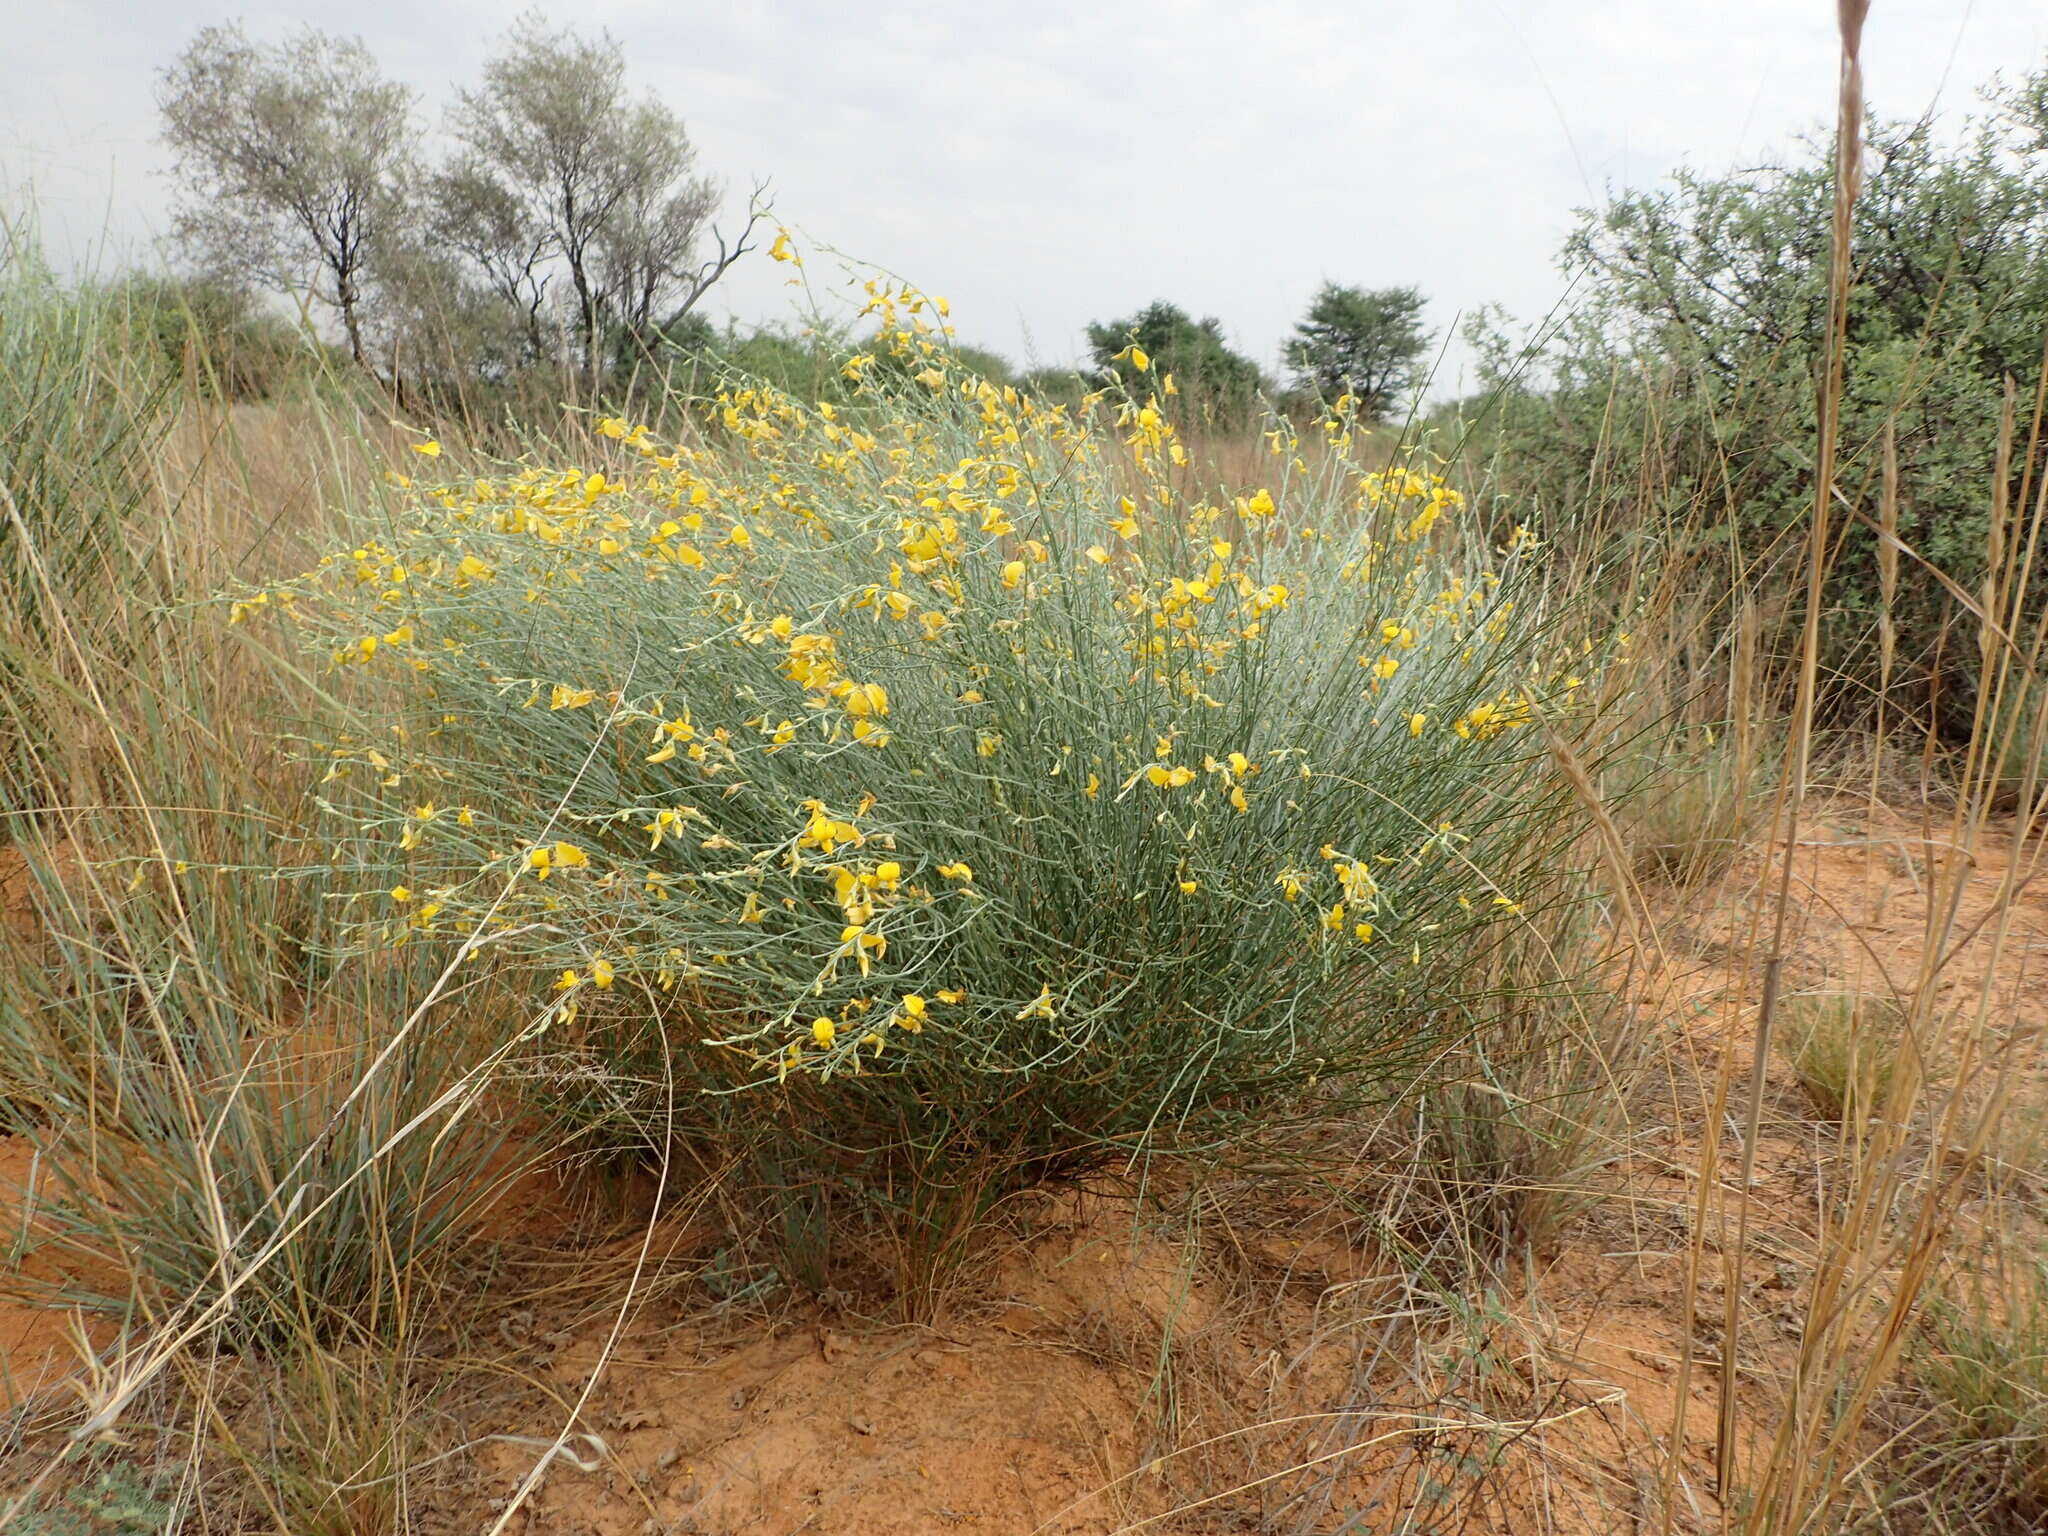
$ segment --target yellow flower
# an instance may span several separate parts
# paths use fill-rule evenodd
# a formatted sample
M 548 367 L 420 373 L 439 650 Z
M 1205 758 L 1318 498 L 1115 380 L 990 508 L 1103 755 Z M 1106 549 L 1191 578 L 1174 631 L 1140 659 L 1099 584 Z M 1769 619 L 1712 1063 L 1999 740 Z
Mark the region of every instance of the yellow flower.
M 1427 716 L 1420 712 L 1411 714 L 1408 718 L 1408 727 L 1412 737 L 1420 737 L 1427 721 Z
M 1368 921 L 1361 921 L 1354 926 L 1354 933 L 1360 942 L 1369 942 L 1373 939 L 1375 932 L 1374 925 Z
M 493 574 L 490 566 L 475 556 L 465 554 L 457 567 L 458 575 L 471 581 L 479 581 L 487 579 Z
M 1042 986 L 1041 995 L 1016 1012 L 1015 1019 L 1022 1020 L 1035 1017 L 1051 1020 L 1056 1017 L 1057 1001 L 1050 992 L 1049 983 Z
M 960 989 L 942 989 L 936 995 L 939 1001 L 949 1004 L 958 1004 L 965 1001 L 966 997 L 965 991 Z
M 964 882 L 971 882 L 973 875 L 971 867 L 962 861 L 938 865 L 937 872 L 942 878 L 955 879 Z
M 1163 764 L 1155 763 L 1146 770 L 1146 777 L 1154 786 L 1167 789 L 1183 787 L 1194 780 L 1195 770 L 1184 765 L 1177 765 L 1169 769 Z
M 1021 560 L 1011 560 L 1003 565 L 1000 575 L 1001 583 L 1006 590 L 1014 590 L 1024 578 L 1026 567 Z
M 403 884 L 392 887 L 389 893 L 390 897 L 394 902 L 401 903 L 409 902 L 412 898 L 413 892 Z
M 811 1028 L 811 1035 L 817 1046 L 824 1049 L 832 1045 L 837 1033 L 837 1028 L 833 1021 L 828 1018 L 821 1016 L 813 1020 Z
M 553 865 L 558 868 L 585 867 L 589 866 L 589 858 L 587 853 L 578 846 L 565 842 L 559 841 L 552 846 Z
M 441 452 L 441 445 L 435 439 L 428 439 L 422 442 L 412 445 L 414 452 L 428 458 L 438 457 Z
M 847 714 L 859 718 L 886 716 L 889 710 L 888 695 L 882 685 L 875 683 L 854 685 L 846 694 L 842 704 Z
M 1178 888 L 1182 894 L 1194 894 L 1199 888 L 1199 882 L 1192 879 L 1183 879 L 1178 882 Z
M 1147 371 L 1150 367 L 1150 360 L 1148 354 L 1140 347 L 1134 343 L 1127 349 L 1133 368 L 1140 372 Z
M 1092 771 L 1084 788 L 1084 793 L 1086 797 L 1092 800 L 1098 797 L 1100 785 L 1099 776 Z
M 591 979 L 598 988 L 607 989 L 612 985 L 616 971 L 612 964 L 606 960 L 599 958 L 593 960 L 590 967 Z

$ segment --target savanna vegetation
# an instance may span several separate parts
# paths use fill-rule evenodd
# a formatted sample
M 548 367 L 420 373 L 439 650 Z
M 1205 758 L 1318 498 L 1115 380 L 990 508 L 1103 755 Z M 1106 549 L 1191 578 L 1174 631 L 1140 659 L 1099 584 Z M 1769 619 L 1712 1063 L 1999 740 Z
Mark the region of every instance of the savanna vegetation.
M 209 28 L 163 75 L 163 112 L 186 192 L 175 273 L 85 280 L 51 272 L 25 219 L 0 234 L 0 1239 L 6 1243 L 0 1527 L 34 1533 L 861 1530 L 2026 1532 L 2048 1517 L 2040 987 L 2048 482 L 2047 71 L 1995 90 L 1966 125 L 1862 120 L 1853 5 L 1839 130 L 1778 166 L 1612 196 L 1570 243 L 1576 305 L 1531 333 L 1482 317 L 1483 393 L 1435 400 L 1421 292 L 1324 284 L 1269 378 L 1217 320 L 1160 299 L 1088 326 L 1079 367 L 1022 371 L 957 339 L 947 300 L 819 250 L 754 196 L 726 237 L 680 118 L 627 88 L 621 48 L 526 19 L 447 115 L 448 161 L 418 163 L 417 103 L 358 44 L 312 32 L 278 48 Z M 743 259 L 779 262 L 808 306 L 787 326 L 712 325 L 704 298 Z

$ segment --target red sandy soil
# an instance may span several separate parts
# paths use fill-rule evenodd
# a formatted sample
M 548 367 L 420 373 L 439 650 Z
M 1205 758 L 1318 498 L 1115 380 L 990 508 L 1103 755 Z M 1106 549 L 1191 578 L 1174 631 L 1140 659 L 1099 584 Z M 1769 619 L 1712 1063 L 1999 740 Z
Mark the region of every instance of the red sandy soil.
M 1711 1490 L 1725 1276 L 1711 1239 L 1686 1339 L 1684 1298 L 1705 1096 L 1732 1052 L 1738 1092 L 1754 1043 L 1755 976 L 1742 937 L 1775 866 L 1752 854 L 1714 892 L 1660 893 L 1662 956 L 1637 968 L 1631 989 L 1671 1030 L 1638 1137 L 1606 1200 L 1529 1274 L 1513 1273 L 1461 1329 L 1443 1328 L 1444 1301 L 1405 1287 L 1352 1219 L 1279 1183 L 1139 1191 L 1112 1179 L 1020 1198 L 931 1326 L 879 1322 L 856 1296 L 717 1300 L 701 1280 L 717 1234 L 680 1212 L 597 1238 L 568 1193 L 540 1174 L 512 1183 L 488 1224 L 521 1278 L 482 1311 L 497 1370 L 463 1405 L 423 1427 L 408 1530 L 488 1531 L 559 1431 L 574 1434 L 503 1529 L 596 1536 L 995 1533 L 1379 1530 L 1403 1509 L 1421 1530 L 1633 1531 L 1675 1478 L 1683 1531 L 1718 1526 Z M 1929 856 L 1920 824 L 1894 812 L 1834 805 L 1803 829 L 1786 984 L 1794 990 L 1913 985 L 1925 932 Z M 1756 1452 L 1797 1327 L 1820 1178 L 1836 1133 L 1813 1119 L 1783 1063 L 1773 1061 L 1752 1204 L 1737 1396 L 1742 1453 Z M 2010 940 L 1994 958 L 1982 933 L 1962 943 L 1935 986 L 1960 1004 L 1990 970 L 1996 1033 L 2020 1039 L 2048 1019 L 2048 883 L 2020 880 Z M 0 1304 L 0 1343 L 17 1389 L 49 1383 L 68 1357 L 62 1315 Z M 1994 834 L 1970 871 L 1953 933 L 1965 936 L 1999 897 L 2012 850 Z M 23 1183 L 30 1149 L 0 1140 L 0 1186 Z M 1687 1354 L 1691 1360 L 1682 1456 L 1665 1464 Z M 2048 1080 L 2036 1049 L 2018 1099 L 2048 1105 Z M 1738 1173 L 1736 1140 L 1723 1134 L 1721 1180 L 1731 1189 Z M 0 1236 L 20 1230 L 19 1204 L 0 1208 Z

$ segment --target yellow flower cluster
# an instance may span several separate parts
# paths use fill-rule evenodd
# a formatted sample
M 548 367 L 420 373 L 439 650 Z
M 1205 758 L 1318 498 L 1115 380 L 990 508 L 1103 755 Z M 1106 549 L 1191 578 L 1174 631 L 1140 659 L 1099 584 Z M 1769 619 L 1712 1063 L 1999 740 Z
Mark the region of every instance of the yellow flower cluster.
M 1467 535 L 1462 495 L 1426 463 L 1365 470 L 1344 460 L 1350 427 L 1332 414 L 1312 468 L 1292 427 L 1274 426 L 1270 485 L 1204 487 L 1176 427 L 1172 386 L 1135 347 L 1125 357 L 1150 392 L 1062 407 L 965 371 L 948 352 L 945 302 L 878 280 L 864 290 L 874 334 L 842 365 L 839 398 L 808 403 L 740 379 L 704 398 L 683 441 L 621 415 L 595 419 L 587 465 L 504 464 L 407 491 L 389 526 L 276 588 L 235 599 L 231 619 L 289 614 L 335 662 L 391 683 L 400 753 L 336 747 L 329 778 L 367 764 L 358 823 L 391 840 L 379 933 L 396 941 L 464 931 L 545 967 L 548 1021 L 635 990 L 686 1001 L 707 1040 L 769 1074 L 861 1070 L 891 1037 L 945 1029 L 992 1073 L 1041 1068 L 1104 1038 L 1159 951 L 1239 967 L 1253 954 L 1286 987 L 1310 985 L 1299 956 L 1372 970 L 1396 933 L 1412 964 L 1455 922 L 1489 918 L 1490 877 L 1407 835 L 1496 786 L 1512 731 L 1567 701 L 1580 676 L 1534 663 L 1498 564 Z M 378 808 L 417 777 L 463 812 Z M 1256 975 L 1221 1010 L 1258 1014 Z

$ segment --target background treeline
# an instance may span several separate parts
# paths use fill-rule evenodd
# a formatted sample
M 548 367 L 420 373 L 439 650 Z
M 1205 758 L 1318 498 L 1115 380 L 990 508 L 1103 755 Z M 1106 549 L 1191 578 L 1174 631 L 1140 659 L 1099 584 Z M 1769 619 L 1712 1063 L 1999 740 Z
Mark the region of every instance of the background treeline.
M 732 361 L 780 382 L 828 384 L 857 338 L 833 325 L 716 329 L 699 308 L 732 264 L 757 251 L 768 216 L 765 186 L 757 185 L 738 219 L 719 225 L 720 187 L 701 173 L 684 121 L 656 97 L 630 94 L 624 50 L 615 39 L 553 28 L 533 13 L 514 23 L 474 84 L 457 88 L 439 123 L 440 156 L 425 153 L 428 121 L 414 92 L 388 78 L 361 42 L 309 29 L 279 44 L 256 43 L 234 24 L 205 28 L 161 76 L 159 98 L 178 188 L 175 230 L 211 371 L 227 389 L 259 394 L 278 382 L 267 358 L 279 336 L 258 296 L 295 305 L 305 331 L 396 393 L 475 406 L 539 378 L 551 394 L 619 395 L 708 356 Z M 1327 284 L 1316 297 L 1285 357 L 1293 390 L 1355 395 L 1375 414 L 1413 394 L 1431 337 L 1421 324 L 1422 294 L 1409 288 L 1368 291 Z M 1092 366 L 1111 367 L 1133 341 L 1178 376 L 1180 410 L 1223 426 L 1243 426 L 1277 388 L 1255 362 L 1229 347 L 1220 325 L 1162 301 L 1087 329 Z M 1080 396 L 1073 369 L 1036 369 L 1028 382 L 1050 394 Z M 976 353 L 994 378 L 1014 379 L 1005 359 Z

